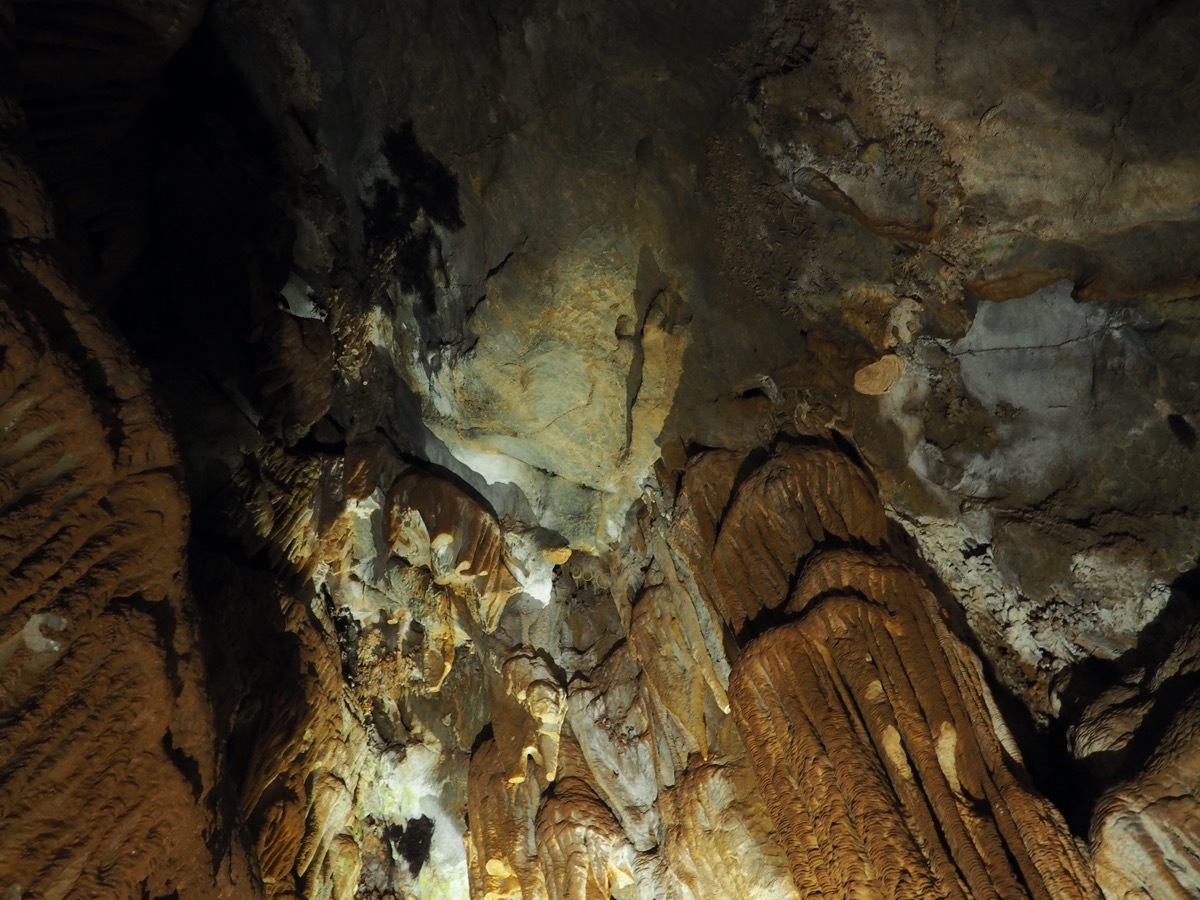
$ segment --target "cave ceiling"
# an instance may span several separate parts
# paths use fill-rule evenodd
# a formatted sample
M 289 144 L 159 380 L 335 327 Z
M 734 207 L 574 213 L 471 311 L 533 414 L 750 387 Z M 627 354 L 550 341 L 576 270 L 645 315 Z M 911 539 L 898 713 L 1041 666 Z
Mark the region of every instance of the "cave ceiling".
M 753 2 L 310 0 L 0 0 L 0 898 L 679 898 L 1192 898 L 1200 891 L 1200 6 L 1174 1 L 764 0 Z

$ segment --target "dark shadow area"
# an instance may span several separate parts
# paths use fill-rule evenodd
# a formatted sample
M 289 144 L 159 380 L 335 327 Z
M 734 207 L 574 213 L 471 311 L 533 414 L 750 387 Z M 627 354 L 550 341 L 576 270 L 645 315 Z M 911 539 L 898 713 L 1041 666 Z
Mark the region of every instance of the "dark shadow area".
M 458 196 L 458 181 L 451 171 L 418 142 L 411 120 L 384 134 L 380 150 L 390 171 L 389 176 L 376 179 L 372 188 L 373 200 L 363 204 L 365 237 L 369 254 L 381 263 L 386 278 L 397 278 L 403 292 L 416 294 L 419 302 L 414 311 L 427 340 L 432 338 L 437 309 L 436 294 L 439 280 L 443 285 L 448 281 L 440 237 L 433 226 L 455 231 L 465 226 Z
M 385 834 L 394 849 L 406 862 L 412 877 L 417 877 L 428 858 L 435 824 L 427 815 L 408 820 L 406 826 L 390 825 L 385 829 Z
M 196 0 L 182 0 L 174 4 L 66 3 L 18 3 L 7 5 L 4 13 L 17 72 L 13 85 L 33 144 L 28 157 L 44 180 L 55 205 L 59 252 L 93 305 L 105 309 L 120 290 L 143 247 L 149 230 L 145 208 L 152 130 L 144 112 L 163 67 L 192 29 L 204 6 Z
M 1200 662 L 1179 654 L 1200 628 L 1200 565 L 1179 576 L 1171 585 L 1171 598 L 1158 616 L 1140 633 L 1135 647 L 1115 660 L 1085 659 L 1061 678 L 1061 714 L 1050 729 L 1046 743 L 1059 750 L 1068 763 L 1045 780 L 1043 790 L 1058 804 L 1077 833 L 1086 834 L 1097 799 L 1105 790 L 1140 773 L 1178 715 L 1200 692 Z M 1074 761 L 1069 755 L 1070 733 L 1089 713 L 1105 706 L 1127 710 L 1137 723 L 1129 741 Z M 1103 695 L 1116 687 L 1129 694 L 1105 704 Z
M 274 133 L 209 26 L 203 25 L 166 69 L 149 113 L 148 132 L 153 135 L 147 203 L 149 237 L 138 265 L 112 309 L 114 320 L 162 385 L 164 405 L 176 416 L 194 415 L 171 390 L 185 373 L 229 390 L 249 390 L 258 354 L 253 347 L 254 330 L 279 304 L 279 292 L 288 278 L 294 238 Z
M 289 402 L 263 390 L 260 373 L 274 352 L 262 325 L 280 312 L 280 291 L 289 278 L 294 234 L 289 214 L 289 194 L 272 129 L 209 26 L 204 23 L 164 69 L 134 131 L 128 157 L 137 161 L 137 179 L 121 181 L 123 169 L 96 175 L 126 186 L 142 228 L 118 258 L 106 250 L 111 236 L 94 210 L 80 210 L 73 227 L 87 232 L 91 257 L 79 263 L 104 290 L 100 302 L 150 373 L 155 400 L 179 442 L 192 510 L 188 576 L 199 613 L 200 649 L 204 657 L 216 734 L 217 781 L 207 798 L 213 828 L 206 836 L 216 874 L 236 843 L 251 850 L 267 816 L 291 789 L 281 785 L 259 797 L 245 793 L 263 768 L 279 763 L 262 755 L 304 733 L 312 684 L 298 630 L 306 626 L 285 619 L 281 609 L 289 602 L 308 604 L 306 580 L 239 525 L 247 499 L 232 480 L 239 442 L 248 455 L 260 440 L 259 431 L 282 431 L 286 414 L 272 428 L 273 405 Z M 163 748 L 199 792 L 194 763 L 175 748 L 168 733 Z M 318 436 L 294 451 L 297 457 L 322 456 L 323 440 Z

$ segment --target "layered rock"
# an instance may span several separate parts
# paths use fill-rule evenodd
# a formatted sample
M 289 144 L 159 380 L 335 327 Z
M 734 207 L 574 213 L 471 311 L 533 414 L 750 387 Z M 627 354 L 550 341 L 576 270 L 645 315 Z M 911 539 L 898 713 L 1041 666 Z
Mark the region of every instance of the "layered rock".
M 1141 674 L 1091 673 L 1083 710 L 1055 675 L 1088 656 L 1119 658 L 1181 587 L 1170 583 L 1196 559 L 1196 320 L 1185 300 L 1198 290 L 1193 147 L 1195 10 L 1180 4 L 947 7 L 916 0 L 695 6 L 562 0 L 516 5 L 214 1 L 198 40 L 157 78 L 200 14 L 196 3 L 0 4 L 11 69 L 31 128 L 2 123 L 23 154 L 2 153 L 9 387 L 0 451 L 11 610 L 0 610 L 0 832 L 34 893 L 343 896 L 789 897 L 806 895 L 1089 896 L 1095 887 L 1060 816 L 1034 793 L 971 642 L 1040 725 L 1061 714 L 1055 731 L 1022 731 L 1032 770 L 1067 728 L 1075 755 L 1050 781 L 1079 828 L 1100 796 L 1091 836 L 1097 881 L 1112 896 L 1194 891 L 1194 690 L 1185 649 Z M 179 432 L 196 516 L 189 554 L 205 641 L 195 642 L 182 558 L 185 496 L 142 377 L 72 292 L 79 277 L 137 345 Z M 65 218 L 53 228 L 29 164 L 39 165 Z M 216 728 L 209 734 L 198 666 L 208 657 Z M 107 860 L 91 811 L 104 810 L 120 854 Z M 83 760 L 67 726 L 101 749 Z M 126 765 L 111 750 L 117 734 L 138 756 Z M 947 625 L 951 592 L 966 616 Z
M 945 11 L 926 3 L 857 1 L 844 5 L 782 3 L 766 11 L 744 53 L 754 135 L 778 180 L 751 202 L 748 189 L 729 201 L 728 253 L 771 299 L 791 305 L 806 324 L 808 345 L 835 320 L 860 342 L 839 338 L 837 372 L 856 372 L 831 393 L 848 398 L 840 415 L 881 483 L 882 494 L 943 581 L 959 596 L 978 639 L 1001 679 L 1044 723 L 1059 713 L 1052 679 L 1084 658 L 1120 656 L 1163 608 L 1174 579 L 1194 566 L 1197 552 L 1191 452 L 1183 443 L 1197 414 L 1191 354 L 1175 350 L 1196 340 L 1193 321 L 1169 311 L 1196 292 L 1195 148 L 1179 142 L 1175 113 L 1200 101 L 1185 67 L 1163 65 L 1200 27 L 1195 8 L 1118 3 L 1097 20 L 1079 4 L 1028 11 L 1013 3 Z M 773 236 L 769 247 L 745 247 L 736 237 L 756 227 Z M 819 385 L 822 366 L 809 364 L 801 385 Z M 782 373 L 770 372 L 780 390 L 780 406 L 787 391 Z
M 973 655 L 947 628 L 936 603 L 915 576 L 883 554 L 884 518 L 865 473 L 835 449 L 802 446 L 785 449 L 734 486 L 729 479 L 696 479 L 690 486 L 703 491 L 724 485 L 732 495 L 726 504 L 700 501 L 698 510 L 724 509 L 718 528 L 698 526 L 696 532 L 712 534 L 711 570 L 716 605 L 736 634 L 786 604 L 786 620 L 751 642 L 734 665 L 730 683 L 731 706 L 788 857 L 796 885 L 804 894 L 846 896 L 866 891 L 891 896 L 1097 896 L 1091 876 L 1060 815 L 1017 776 L 1020 764 Z M 812 549 L 833 544 L 861 546 L 815 554 Z
M 414 473 L 397 481 L 388 493 L 386 515 L 389 527 L 388 538 L 398 554 L 429 570 L 439 585 L 455 585 L 472 594 L 479 622 L 486 631 L 494 631 L 508 599 L 520 590 L 520 586 L 509 570 L 504 557 L 505 547 L 498 522 L 481 505 L 444 479 Z
M 3 145 L 5 240 L 0 266 L 0 330 L 4 351 L 0 366 L 0 547 L 4 587 L 0 594 L 0 887 L 10 896 L 252 896 L 256 890 L 245 855 L 228 843 L 229 826 L 216 815 L 225 793 L 218 784 L 217 751 L 185 561 L 188 507 L 180 482 L 179 458 L 150 398 L 150 386 L 122 343 L 94 316 L 58 265 L 51 219 L 41 186 L 7 141 Z
M 1200 827 L 1196 815 L 1198 779 L 1200 775 L 1200 697 L 1193 693 L 1186 707 L 1170 726 L 1138 776 L 1105 792 L 1097 804 L 1091 833 L 1092 863 L 1100 886 L 1107 898 L 1182 898 L 1195 896 L 1200 889 Z
M 777 627 L 752 643 L 735 667 L 730 689 L 733 708 L 791 861 L 793 876 L 803 892 L 834 896 L 869 890 L 889 896 L 1034 897 L 1097 896 L 1083 858 L 1058 814 L 1017 777 L 1019 762 L 998 738 L 984 684 L 967 653 L 930 615 L 906 572 L 884 592 L 870 591 L 870 575 L 855 577 L 854 569 L 868 572 L 879 564 L 862 558 L 836 561 L 852 575 L 828 585 L 800 584 L 805 606 L 813 606 L 797 623 Z
M 582 778 L 572 775 L 561 779 L 546 798 L 538 812 L 536 826 L 539 861 L 546 875 L 547 896 L 552 900 L 573 900 L 577 898 L 599 898 L 628 895 L 635 884 L 635 851 L 610 810 Z
M 1071 751 L 1102 789 L 1093 810 L 1090 835 L 1093 868 L 1106 897 L 1186 897 L 1200 891 L 1200 870 L 1196 862 L 1200 831 L 1195 814 L 1200 693 L 1197 688 L 1199 630 L 1189 609 L 1175 610 L 1143 636 L 1143 643 L 1120 661 L 1125 669 L 1121 679 L 1088 703 L 1069 732 Z
M 432 474 L 415 470 L 382 447 L 356 447 L 343 458 L 300 454 L 266 443 L 234 474 L 246 513 L 231 524 L 237 538 L 251 547 L 266 545 L 275 573 L 211 572 L 225 583 L 227 628 L 263 617 L 261 638 L 278 656 L 272 666 L 249 665 L 250 684 L 229 728 L 247 756 L 240 774 L 242 812 L 255 844 L 268 894 L 281 896 L 346 897 L 400 883 L 414 885 L 436 847 L 461 842 L 437 801 L 422 793 L 437 785 L 440 754 L 474 739 L 476 710 L 465 708 L 461 723 L 436 713 L 440 692 L 472 686 L 470 638 L 485 639 L 485 610 L 503 611 L 515 583 L 501 555 L 504 548 L 495 517 L 457 487 Z M 561 693 L 544 696 L 554 676 L 538 670 L 538 658 L 513 655 L 505 669 L 513 697 L 533 719 L 531 751 L 539 761 L 553 758 L 563 714 Z M 405 785 L 407 778 L 434 784 Z M 517 753 L 509 753 L 511 775 Z
M 664 792 L 660 801 L 668 834 L 663 853 L 672 872 L 692 897 L 744 897 L 763 900 L 801 897 L 788 868 L 787 858 L 780 845 L 776 828 L 761 798 L 752 768 L 730 718 L 725 717 L 721 744 L 727 748 L 725 753 L 689 767 L 672 788 Z
M 817 545 L 827 541 L 879 545 L 885 537 L 885 519 L 882 506 L 865 472 L 844 455 L 831 448 L 799 445 L 782 450 L 747 477 L 728 501 L 712 551 L 712 564 L 694 563 L 695 570 L 711 572 L 711 598 L 723 618 L 735 634 L 764 610 L 773 610 L 787 599 L 790 582 L 800 562 Z
M 468 853 L 472 896 L 493 900 L 504 898 L 541 898 L 546 896 L 545 875 L 539 863 L 534 822 L 541 793 L 536 779 L 512 780 L 507 763 L 493 740 L 485 743 L 472 754 L 469 771 L 469 818 Z
M 883 511 L 863 471 L 834 449 L 799 444 L 753 468 L 731 456 L 702 459 L 683 490 L 697 583 L 708 585 L 716 606 L 736 634 L 752 623 L 768 628 L 734 664 L 730 685 L 732 707 L 791 863 L 793 879 L 802 893 L 845 895 L 870 890 L 887 895 L 1032 896 L 1094 895 L 1090 874 L 1060 816 L 1013 774 L 1020 763 L 971 652 L 950 633 L 933 598 L 912 574 L 874 549 L 884 542 Z M 865 548 L 813 554 L 814 548 L 831 544 Z M 771 625 L 770 613 L 782 607 L 786 624 Z M 707 556 L 712 574 L 702 575 Z
M 1029 787 L 1019 752 L 1000 717 L 977 658 L 947 624 L 946 613 L 917 575 L 887 554 L 883 514 L 868 476 L 835 447 L 802 442 L 761 460 L 737 454 L 703 454 L 685 477 L 671 531 L 683 538 L 676 547 L 663 541 L 631 617 L 630 652 L 618 645 L 591 674 L 571 682 L 568 695 L 569 767 L 555 775 L 533 767 L 529 781 L 505 780 L 497 744 L 477 749 L 472 767 L 472 841 L 476 887 L 499 896 L 538 895 L 537 866 L 548 891 L 632 891 L 660 896 L 809 895 L 1098 897 L 1091 871 L 1058 811 Z M 722 713 L 723 681 L 708 648 L 725 646 L 701 621 L 716 610 L 731 610 L 729 628 L 749 643 L 733 664 L 728 686 L 733 718 Z M 529 849 L 532 803 L 541 794 L 536 859 Z M 580 829 L 589 833 L 586 853 L 563 844 Z M 745 871 L 713 864 L 733 857 L 754 861 Z M 763 792 L 765 808 L 752 802 L 751 771 Z M 547 821 L 553 822 L 557 843 L 546 843 Z M 741 536 L 739 569 L 733 537 Z

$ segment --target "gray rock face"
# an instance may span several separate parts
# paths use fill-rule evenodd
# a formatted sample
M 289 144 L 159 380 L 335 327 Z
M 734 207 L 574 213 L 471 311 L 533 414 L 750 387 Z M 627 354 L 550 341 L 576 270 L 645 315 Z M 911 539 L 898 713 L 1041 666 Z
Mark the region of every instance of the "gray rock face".
M 1051 676 L 1086 656 L 1114 657 L 1129 649 L 1170 598 L 1169 582 L 1189 567 L 1197 552 L 1195 531 L 1180 529 L 1164 540 L 1161 529 L 1175 510 L 1189 506 L 1191 482 L 1179 483 L 1177 475 L 1190 467 L 1190 449 L 1171 434 L 1169 388 L 1179 371 L 1154 353 L 1155 329 L 1128 305 L 1078 303 L 1070 297 L 1070 284 L 1060 283 L 1025 297 L 999 302 L 981 301 L 969 331 L 958 341 L 918 339 L 908 368 L 880 407 L 905 434 L 909 469 L 952 514 L 941 516 L 918 512 L 913 533 L 926 556 L 964 600 L 976 630 L 1016 653 L 1022 667 Z M 1036 708 L 1049 711 L 1056 700 L 1040 691 L 1031 697 Z M 896 510 L 911 518 L 915 504 L 902 493 L 896 499 Z

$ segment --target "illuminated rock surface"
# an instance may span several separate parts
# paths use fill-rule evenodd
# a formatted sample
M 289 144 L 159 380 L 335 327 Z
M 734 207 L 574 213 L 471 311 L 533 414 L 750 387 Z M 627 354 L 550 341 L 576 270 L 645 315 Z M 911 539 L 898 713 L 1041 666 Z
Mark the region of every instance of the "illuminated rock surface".
M 0 896 L 401 898 L 1052 897 L 1188 897 L 1200 892 L 1197 680 L 1200 406 L 1200 147 L 1199 10 L 1186 3 L 947 4 L 916 0 L 821 3 L 410 2 L 0 3 Z

